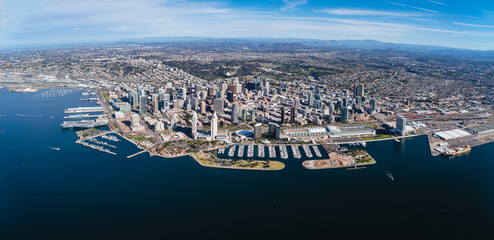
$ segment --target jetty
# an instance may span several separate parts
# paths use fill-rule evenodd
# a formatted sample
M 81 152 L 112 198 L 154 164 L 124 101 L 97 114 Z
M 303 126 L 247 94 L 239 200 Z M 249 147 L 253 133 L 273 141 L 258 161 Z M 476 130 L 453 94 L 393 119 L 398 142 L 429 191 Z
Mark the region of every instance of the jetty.
M 236 145 L 234 145 L 230 147 L 228 154 L 229 157 L 233 157 L 236 149 Z
M 282 159 L 287 159 L 288 157 L 288 153 L 286 145 L 281 145 L 280 147 L 279 145 L 280 155 Z
M 301 158 L 301 154 L 299 150 L 299 147 L 296 145 L 292 145 L 289 147 L 291 147 L 294 158 L 299 159 Z
M 310 147 L 306 145 L 302 145 L 304 146 L 302 147 L 305 153 L 305 154 L 308 158 L 312 158 L 313 157 L 312 153 L 309 148 Z
M 264 149 L 265 150 L 263 145 L 257 145 L 258 149 L 258 157 L 263 158 L 265 157 L 265 153 Z
M 127 158 L 131 158 L 138 155 L 143 153 L 147 151 L 146 150 L 142 150 L 142 151 L 135 153 L 131 155 L 127 156 Z
M 239 157 L 243 157 L 244 153 L 244 145 L 240 145 L 239 148 L 237 156 Z
M 249 145 L 247 149 L 247 157 L 252 158 L 254 154 L 254 149 L 253 145 Z
M 317 157 L 322 157 L 322 156 L 321 152 L 320 152 L 318 147 L 315 145 L 312 146 L 312 147 Z
M 269 158 L 276 158 L 276 152 L 274 146 L 268 146 L 268 150 Z

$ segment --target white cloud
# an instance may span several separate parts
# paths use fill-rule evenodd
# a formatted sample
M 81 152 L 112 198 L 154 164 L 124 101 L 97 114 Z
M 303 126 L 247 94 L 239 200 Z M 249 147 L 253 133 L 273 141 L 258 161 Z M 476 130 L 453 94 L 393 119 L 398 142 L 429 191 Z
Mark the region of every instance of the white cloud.
M 452 24 L 463 26 L 473 27 L 484 28 L 494 28 L 494 25 L 485 25 L 471 24 L 463 23 L 455 22 Z
M 322 12 L 327 13 L 335 15 L 343 15 L 364 16 L 383 16 L 402 17 L 417 16 L 421 16 L 421 14 L 415 13 L 403 12 L 381 11 L 371 10 L 349 9 L 324 9 L 319 12 Z
M 307 4 L 308 1 L 306 0 L 282 0 L 282 2 L 286 5 L 280 9 L 283 11 L 296 10 L 297 10 L 299 6 Z
M 444 5 L 446 4 L 441 2 L 430 0 L 428 0 L 429 2 L 440 5 Z
M 435 13 L 440 13 L 438 12 L 433 10 L 417 7 L 406 5 L 394 2 L 392 2 L 388 1 L 387 3 L 394 5 L 399 6 L 415 9 L 428 12 Z

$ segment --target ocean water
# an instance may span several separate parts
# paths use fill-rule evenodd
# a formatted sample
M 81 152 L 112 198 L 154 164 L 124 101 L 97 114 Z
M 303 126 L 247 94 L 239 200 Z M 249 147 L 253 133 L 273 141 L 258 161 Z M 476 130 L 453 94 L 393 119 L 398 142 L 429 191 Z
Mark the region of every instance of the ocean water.
M 139 151 L 133 144 L 123 141 L 116 143 L 116 156 L 96 151 L 75 143 L 76 137 L 73 131 L 60 129 L 66 107 L 93 106 L 95 103 L 78 101 L 83 97 L 78 90 L 63 96 L 41 98 L 39 93 L 17 93 L 0 90 L 0 239 L 256 239 L 279 238 L 302 239 L 344 237 L 349 238 L 380 236 L 397 238 L 406 237 L 438 238 L 455 237 L 479 238 L 493 232 L 494 223 L 494 144 L 489 144 L 473 148 L 470 154 L 452 158 L 430 157 L 426 136 L 416 137 L 399 142 L 385 141 L 368 143 L 367 150 L 378 163 L 361 170 L 332 169 L 324 170 L 305 170 L 301 164 L 304 159 L 282 159 L 286 166 L 282 171 L 244 171 L 202 167 L 189 157 L 166 159 L 142 154 L 127 160 L 126 156 Z M 387 172 L 393 174 L 393 181 L 388 177 Z M 49 149 L 57 146 L 61 151 Z

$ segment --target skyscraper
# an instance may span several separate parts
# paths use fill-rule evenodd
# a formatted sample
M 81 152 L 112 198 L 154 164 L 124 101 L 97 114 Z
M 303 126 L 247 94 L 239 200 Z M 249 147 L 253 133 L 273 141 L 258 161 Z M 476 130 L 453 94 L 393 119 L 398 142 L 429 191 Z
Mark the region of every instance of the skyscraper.
M 272 122 L 268 124 L 268 132 L 270 137 L 278 139 L 280 135 L 280 126 L 278 124 L 274 123 L 273 124 Z
M 370 99 L 370 108 L 371 114 L 375 113 L 377 110 L 377 103 L 376 99 Z
M 231 122 L 233 123 L 237 123 L 238 121 L 238 106 L 237 104 L 233 104 L 232 109 L 231 118 Z
M 251 122 L 255 122 L 256 120 L 255 111 L 253 108 L 250 112 L 250 120 Z
M 349 119 L 348 120 L 349 108 L 347 107 L 343 107 L 341 110 L 340 121 L 344 123 L 348 123 Z
M 214 102 L 214 112 L 218 113 L 219 114 L 223 114 L 224 111 L 223 110 L 224 104 L 223 99 L 215 99 Z
M 296 111 L 294 106 L 292 106 L 290 112 L 290 124 L 294 124 L 295 122 L 295 116 L 296 112 L 295 114 Z
M 201 114 L 206 114 L 206 103 L 205 101 L 201 101 L 200 106 L 200 110 Z
M 214 112 L 213 117 L 211 121 L 211 141 L 215 140 L 217 134 L 218 118 L 216 112 L 215 114 Z
M 153 112 L 154 114 L 158 113 L 159 109 L 159 107 L 158 94 L 153 94 L 152 97 L 152 102 Z
M 405 117 L 401 115 L 397 115 L 396 122 L 396 128 L 400 133 L 402 135 L 406 133 L 406 119 Z
M 283 106 L 281 109 L 281 118 L 280 123 L 283 124 L 285 123 L 285 109 Z
M 140 114 L 146 114 L 147 112 L 147 96 L 143 95 L 141 95 L 140 98 Z
M 194 111 L 192 118 L 192 135 L 195 140 L 197 137 L 197 112 Z
M 258 123 L 254 125 L 254 138 L 257 139 L 261 137 L 262 137 L 262 124 L 260 123 Z
M 365 93 L 364 89 L 364 85 L 363 83 L 358 85 L 357 96 L 362 97 L 363 97 Z

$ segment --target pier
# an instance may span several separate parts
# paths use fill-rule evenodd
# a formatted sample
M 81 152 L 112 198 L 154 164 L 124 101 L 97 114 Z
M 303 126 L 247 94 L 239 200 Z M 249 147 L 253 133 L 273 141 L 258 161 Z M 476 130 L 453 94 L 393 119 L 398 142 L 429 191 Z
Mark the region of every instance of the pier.
M 252 158 L 254 154 L 254 149 L 253 145 L 249 145 L 247 151 L 247 157 Z
M 239 157 L 243 157 L 244 153 L 244 145 L 240 145 L 239 148 L 237 156 Z
M 303 149 L 305 153 L 305 154 L 308 158 L 312 158 L 313 156 L 311 151 L 310 150 L 309 146 L 305 145 L 303 145 Z
M 234 146 L 231 146 L 228 152 L 228 156 L 231 157 L 233 157 L 236 149 L 236 145 L 232 145 Z
M 135 153 L 131 155 L 127 156 L 127 158 L 131 158 L 138 155 L 143 153 L 147 151 L 146 150 L 142 150 L 142 151 Z
M 315 145 L 312 146 L 312 147 L 317 157 L 322 157 L 322 156 L 321 152 L 320 152 L 318 147 Z
M 101 107 L 78 107 L 76 108 L 67 108 L 65 111 L 65 113 L 69 114 L 70 113 L 82 113 L 99 112 L 103 112 L 103 108 Z
M 299 159 L 301 158 L 301 154 L 299 150 L 299 147 L 295 145 L 291 145 L 291 147 L 294 158 Z
M 280 155 L 283 160 L 284 159 L 288 159 L 288 153 L 286 145 L 281 145 L 280 147 L 279 145 Z
M 258 149 L 258 157 L 263 158 L 265 157 L 265 153 L 264 150 L 265 150 L 263 145 L 257 145 Z
M 268 146 L 269 159 L 270 158 L 276 158 L 276 152 L 274 146 L 270 146 L 272 145 Z

